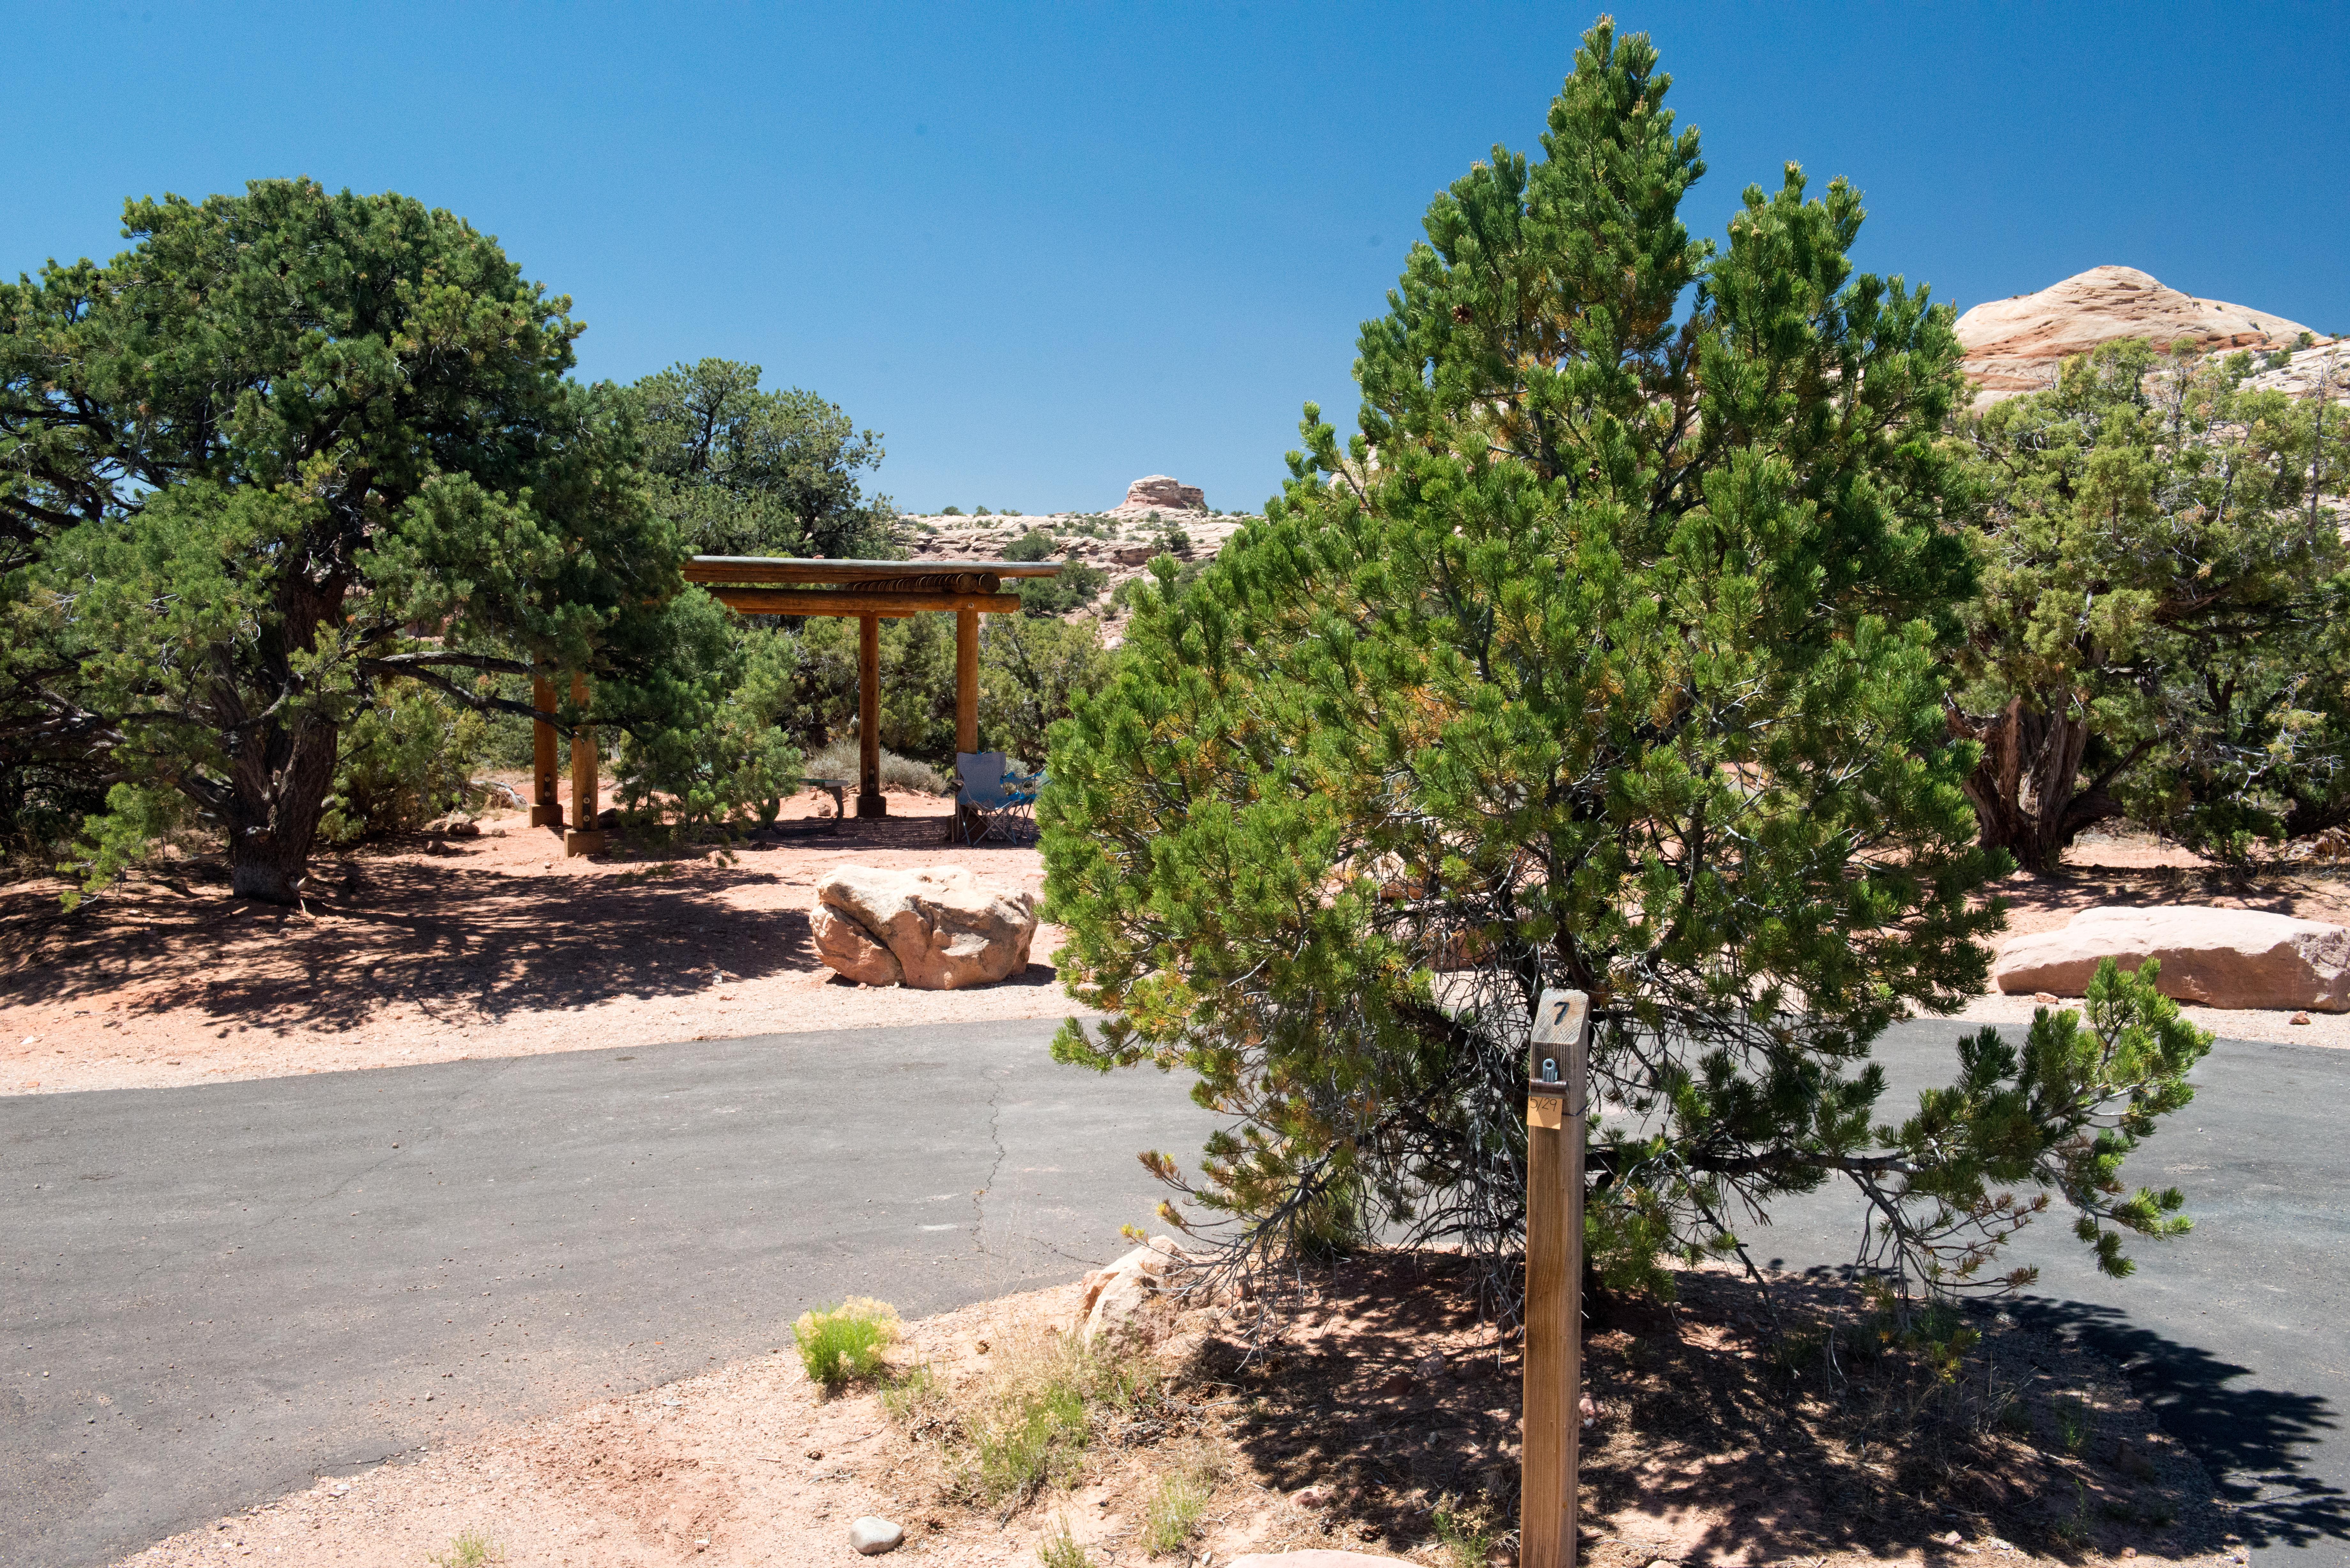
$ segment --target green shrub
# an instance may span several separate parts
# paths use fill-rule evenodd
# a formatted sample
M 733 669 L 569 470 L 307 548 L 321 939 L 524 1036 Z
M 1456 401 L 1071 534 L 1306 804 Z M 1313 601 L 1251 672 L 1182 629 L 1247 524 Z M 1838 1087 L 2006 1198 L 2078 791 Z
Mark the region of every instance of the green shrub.
M 936 767 L 883 747 L 879 758 L 882 787 L 944 795 L 954 794 L 952 780 Z M 858 779 L 860 763 L 858 740 L 852 735 L 837 740 L 807 759 L 804 767 L 806 776 Z
M 1493 1532 L 1482 1518 L 1464 1515 L 1455 1499 L 1448 1494 L 1438 1502 L 1433 1518 L 1435 1529 L 1451 1568 L 1485 1568 L 1493 1545 Z
M 2064 1396 L 2053 1400 L 2050 1407 L 2060 1444 L 2068 1455 L 2079 1455 L 2086 1446 L 2093 1431 L 2094 1420 L 2086 1403 L 2075 1396 Z
M 1162 1477 L 1154 1494 L 1146 1506 L 1144 1531 L 1146 1549 L 1154 1554 L 1175 1552 L 1190 1542 L 1197 1532 L 1222 1471 L 1222 1456 L 1211 1449 L 1203 1449 L 1188 1457 L 1177 1470 Z
M 712 602 L 698 607 L 699 635 L 682 639 L 672 670 L 681 681 L 699 685 L 699 701 L 674 701 L 681 722 L 626 734 L 617 771 L 622 809 L 642 819 L 667 820 L 678 826 L 729 822 L 746 813 L 771 823 L 801 772 L 801 758 L 791 738 L 792 721 L 798 716 L 800 642 L 780 628 L 742 623 Z M 681 627 L 693 618 L 683 613 L 673 618 Z
M 120 782 L 111 786 L 105 796 L 106 812 L 85 817 L 81 836 L 74 846 L 73 858 L 57 869 L 78 884 L 60 896 L 67 909 L 77 908 L 84 895 L 97 893 L 135 864 L 149 857 L 159 846 L 186 840 L 195 812 L 181 794 L 162 788 Z
M 962 1411 L 955 1428 L 969 1446 L 956 1456 L 962 1492 L 985 1504 L 1017 1507 L 1047 1485 L 1072 1485 L 1081 1472 L 1084 1453 L 1091 1442 L 1096 1421 L 1129 1413 L 1158 1387 L 1159 1375 L 1146 1358 L 1124 1349 L 1092 1350 L 1068 1335 L 1036 1330 L 1002 1344 L 986 1377 L 957 1396 Z
M 1097 623 L 1023 617 L 987 617 L 981 631 L 979 721 L 984 744 L 1043 764 L 1046 758 L 1050 726 L 1070 716 L 1076 703 L 1098 691 L 1108 677 L 1111 661 Z
M 1035 617 L 1059 617 L 1090 606 L 1109 581 L 1107 571 L 1081 561 L 1071 561 L 1055 577 L 1017 579 L 1016 587 L 1024 615 Z
M 369 840 L 418 829 L 463 805 L 471 775 L 487 742 L 487 724 L 482 715 L 426 689 L 413 686 L 389 691 L 382 701 L 362 711 L 342 731 L 338 769 L 319 826 L 320 837 L 330 844 Z
M 1028 1498 L 1048 1481 L 1066 1481 L 1074 1479 L 1077 1458 L 1089 1439 L 1089 1425 L 1083 1387 L 1074 1376 L 1052 1377 L 1029 1389 L 974 1431 L 977 1490 L 988 1503 Z
M 808 1377 L 833 1393 L 851 1383 L 870 1380 L 883 1371 L 885 1348 L 900 1335 L 900 1323 L 894 1307 L 872 1298 L 850 1298 L 836 1307 L 806 1312 L 793 1325 L 793 1334 Z

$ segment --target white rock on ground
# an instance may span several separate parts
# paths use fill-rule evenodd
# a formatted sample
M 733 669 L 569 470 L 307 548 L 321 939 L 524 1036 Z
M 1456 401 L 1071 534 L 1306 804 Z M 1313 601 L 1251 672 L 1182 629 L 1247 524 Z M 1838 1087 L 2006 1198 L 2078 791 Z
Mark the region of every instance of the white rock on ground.
M 866 1516 L 856 1520 L 850 1528 L 849 1538 L 853 1549 L 862 1555 L 877 1555 L 895 1550 L 902 1542 L 905 1535 L 902 1528 L 894 1522 L 877 1516 Z
M 2021 936 L 2007 943 L 1993 968 L 1993 981 L 2005 994 L 2047 992 L 2080 997 L 2101 960 L 2108 957 L 2133 970 L 2150 956 L 2160 960 L 2159 988 L 2173 999 L 2221 1009 L 2308 1009 L 2335 1012 L 2350 1011 L 2350 929 L 2262 911 L 2197 907 L 2098 908 L 2084 910 L 2061 929 Z
M 1173 1239 L 1161 1235 L 1085 1277 L 1080 1310 L 1082 1340 L 1090 1345 L 1101 1333 L 1123 1327 L 1136 1317 L 1176 1265 L 1185 1261 L 1185 1255 Z
M 991 886 L 963 867 L 940 867 L 910 871 L 852 867 L 833 871 L 819 883 L 810 922 L 819 955 L 833 970 L 862 983 L 951 991 L 995 981 L 1025 970 L 1037 923 L 1033 894 L 1007 892 Z

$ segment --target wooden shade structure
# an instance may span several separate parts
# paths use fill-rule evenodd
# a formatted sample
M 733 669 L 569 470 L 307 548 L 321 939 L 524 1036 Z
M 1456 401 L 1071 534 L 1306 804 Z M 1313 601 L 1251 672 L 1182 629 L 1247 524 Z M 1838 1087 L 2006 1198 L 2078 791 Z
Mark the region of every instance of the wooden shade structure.
M 858 721 L 860 774 L 856 813 L 859 817 L 887 815 L 879 774 L 879 621 L 919 613 L 951 612 L 957 616 L 956 713 L 957 750 L 977 751 L 978 616 L 986 613 L 1015 613 L 1022 607 L 1017 594 L 1003 591 L 1005 579 L 1056 576 L 1065 563 L 998 561 L 920 562 L 701 556 L 686 563 L 683 576 L 735 612 L 748 614 L 857 617 L 860 621 Z M 555 732 L 542 721 L 536 729 L 534 824 L 562 825 L 562 811 L 556 794 Z M 593 731 L 583 725 L 574 738 L 574 802 L 597 799 Z M 602 847 L 591 812 L 578 812 L 581 818 L 566 836 L 567 853 L 590 853 Z M 536 705 L 553 708 L 552 681 L 535 681 Z M 575 699 L 585 701 L 584 688 L 575 680 Z

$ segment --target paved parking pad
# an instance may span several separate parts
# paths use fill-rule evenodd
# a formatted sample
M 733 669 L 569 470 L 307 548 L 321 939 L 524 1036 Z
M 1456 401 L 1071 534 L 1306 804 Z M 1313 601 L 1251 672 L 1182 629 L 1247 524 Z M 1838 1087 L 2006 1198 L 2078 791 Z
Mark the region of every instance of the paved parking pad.
M 1102 1077 L 1049 1061 L 1053 1020 L 809 1033 L 175 1088 L 0 1098 L 1 1320 L 0 1563 L 28 1568 L 104 1563 L 224 1511 L 508 1417 L 557 1410 L 781 1346 L 797 1313 L 851 1293 L 879 1295 L 911 1316 L 1066 1279 L 1124 1249 L 1118 1225 L 1145 1221 L 1161 1190 L 1133 1158 L 1146 1147 L 1196 1151 L 1210 1124 L 1178 1080 L 1146 1071 Z

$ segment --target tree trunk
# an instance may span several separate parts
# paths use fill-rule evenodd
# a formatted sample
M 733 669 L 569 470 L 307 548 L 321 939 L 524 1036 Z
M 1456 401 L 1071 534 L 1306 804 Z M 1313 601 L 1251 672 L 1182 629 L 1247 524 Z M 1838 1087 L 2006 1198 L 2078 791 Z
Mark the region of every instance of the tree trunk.
M 233 895 L 274 904 L 298 904 L 307 859 L 333 777 L 338 752 L 338 725 L 307 719 L 288 732 L 272 724 L 234 764 L 225 818 Z
M 2020 696 L 1993 716 L 1978 720 L 1950 707 L 1947 717 L 1952 734 L 1981 742 L 1984 753 L 1964 787 L 1977 812 L 1982 846 L 2007 851 L 2024 867 L 2042 871 L 2055 869 L 2063 852 L 2085 827 L 2122 814 L 2119 803 L 2102 789 L 2083 790 L 2079 769 L 2092 733 L 2085 718 L 2026 710 Z

